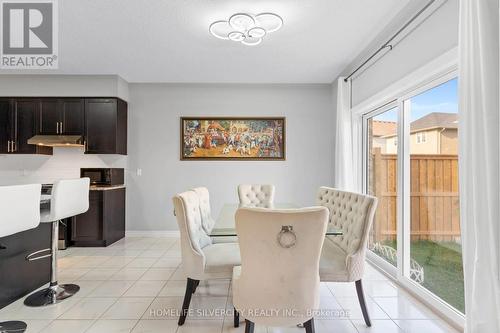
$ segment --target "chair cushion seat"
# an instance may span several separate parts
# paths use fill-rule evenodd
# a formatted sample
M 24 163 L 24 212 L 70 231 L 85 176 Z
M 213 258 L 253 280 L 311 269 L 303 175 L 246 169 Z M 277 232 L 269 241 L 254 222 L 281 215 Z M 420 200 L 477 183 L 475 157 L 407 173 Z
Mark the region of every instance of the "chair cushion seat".
M 346 263 L 346 254 L 344 250 L 343 250 L 327 237 L 326 237 L 323 245 L 322 252 L 320 260 L 320 281 L 341 282 L 348 282 L 348 273 Z
M 233 267 L 241 265 L 240 251 L 238 243 L 218 243 L 209 245 L 203 248 L 206 260 L 205 265 L 205 273 L 212 274 L 216 273 L 220 277 L 224 277 L 231 278 L 233 271 Z

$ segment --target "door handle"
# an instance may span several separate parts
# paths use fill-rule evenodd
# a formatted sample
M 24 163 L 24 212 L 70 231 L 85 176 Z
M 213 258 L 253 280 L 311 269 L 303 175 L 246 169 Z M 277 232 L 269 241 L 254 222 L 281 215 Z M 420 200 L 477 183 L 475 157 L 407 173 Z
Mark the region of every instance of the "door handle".
M 8 140 L 7 145 L 7 151 L 9 154 L 10 150 L 10 140 Z
M 59 134 L 59 122 L 56 122 L 56 133 Z
M 60 134 L 64 133 L 63 132 L 63 122 L 60 122 Z

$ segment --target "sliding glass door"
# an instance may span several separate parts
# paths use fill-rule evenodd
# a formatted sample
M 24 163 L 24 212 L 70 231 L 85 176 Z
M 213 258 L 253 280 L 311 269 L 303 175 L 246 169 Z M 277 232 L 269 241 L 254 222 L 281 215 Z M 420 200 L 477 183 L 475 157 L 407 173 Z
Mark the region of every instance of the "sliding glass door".
M 369 239 L 369 248 L 375 253 L 391 265 L 396 266 L 397 262 L 397 221 L 396 217 L 397 211 L 397 170 L 398 166 L 397 159 L 397 140 L 398 118 L 398 108 L 391 105 L 388 107 L 378 110 L 367 118 L 367 156 L 367 170 L 366 185 L 368 194 L 372 195 L 378 198 L 378 207 Z
M 458 111 L 457 78 L 445 77 L 422 87 L 405 96 L 401 96 L 388 107 L 366 114 L 364 118 L 365 152 L 365 190 L 379 199 L 379 205 L 369 244 L 373 257 L 381 258 L 395 266 L 396 277 L 405 280 L 410 287 L 429 293 L 438 300 L 463 313 L 464 307 L 463 271 L 461 249 L 458 170 Z

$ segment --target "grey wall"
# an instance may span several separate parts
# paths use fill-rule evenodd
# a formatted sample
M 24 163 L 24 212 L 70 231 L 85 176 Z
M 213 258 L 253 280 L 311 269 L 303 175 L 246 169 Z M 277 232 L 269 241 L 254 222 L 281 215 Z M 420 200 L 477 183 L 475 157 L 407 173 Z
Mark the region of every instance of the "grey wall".
M 402 78 L 458 45 L 458 0 L 448 0 L 400 42 L 389 52 L 354 78 L 353 83 L 353 106 L 372 96 Z M 380 47 L 388 38 L 390 34 L 388 31 L 386 36 L 379 36 L 376 46 Z M 396 29 L 401 27 L 406 20 L 393 24 Z M 347 71 L 360 64 L 359 58 Z M 411 16 L 416 12 L 414 8 Z
M 271 183 L 276 185 L 276 202 L 291 202 L 301 205 L 313 205 L 317 188 L 322 185 L 331 185 L 333 181 L 333 114 L 331 85 L 208 85 L 130 84 L 128 161 L 129 175 L 127 187 L 127 230 L 177 230 L 171 199 L 174 194 L 196 186 L 206 186 L 210 190 L 213 215 L 217 216 L 223 204 L 237 202 L 236 188 L 239 183 Z M 180 116 L 267 116 L 285 116 L 287 124 L 287 161 L 179 161 Z M 142 176 L 137 176 L 136 169 L 142 169 Z

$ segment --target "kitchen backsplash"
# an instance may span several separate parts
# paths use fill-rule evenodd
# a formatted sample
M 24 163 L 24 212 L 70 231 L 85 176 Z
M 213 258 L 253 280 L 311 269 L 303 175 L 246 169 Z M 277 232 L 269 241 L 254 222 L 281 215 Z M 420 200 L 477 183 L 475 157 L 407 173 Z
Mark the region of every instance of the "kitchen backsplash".
M 104 167 L 123 168 L 127 169 L 127 156 L 117 155 L 100 155 L 84 154 L 83 148 L 75 148 L 55 147 L 52 156 L 38 155 L 0 155 L 0 185 L 20 184 L 29 183 L 52 183 L 59 179 L 78 178 L 80 175 L 80 168 Z

